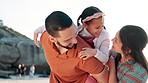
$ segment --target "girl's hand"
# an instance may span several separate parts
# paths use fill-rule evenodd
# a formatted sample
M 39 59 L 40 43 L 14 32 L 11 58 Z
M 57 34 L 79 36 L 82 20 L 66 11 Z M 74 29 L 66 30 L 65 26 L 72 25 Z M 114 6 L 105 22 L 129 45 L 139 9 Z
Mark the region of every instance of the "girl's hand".
M 96 49 L 88 48 L 82 48 L 82 52 L 81 50 L 80 53 L 77 55 L 84 60 L 88 59 L 89 58 L 94 56 L 95 54 L 96 56 L 97 50 Z

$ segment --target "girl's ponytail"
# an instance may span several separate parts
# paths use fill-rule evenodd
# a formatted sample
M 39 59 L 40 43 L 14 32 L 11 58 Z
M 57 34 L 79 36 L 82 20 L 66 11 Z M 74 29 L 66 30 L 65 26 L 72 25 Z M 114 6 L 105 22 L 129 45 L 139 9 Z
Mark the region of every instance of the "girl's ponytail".
M 81 25 L 80 24 L 79 21 L 81 17 L 81 15 L 80 15 L 77 20 L 77 26 Z

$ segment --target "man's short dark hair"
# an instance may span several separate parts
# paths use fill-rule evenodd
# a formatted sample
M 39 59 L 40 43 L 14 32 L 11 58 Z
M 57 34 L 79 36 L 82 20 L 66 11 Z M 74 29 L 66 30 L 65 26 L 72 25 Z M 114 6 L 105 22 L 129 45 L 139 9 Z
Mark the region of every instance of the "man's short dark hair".
M 63 30 L 70 27 L 72 24 L 73 23 L 72 20 L 68 15 L 61 11 L 56 11 L 52 12 L 46 19 L 45 22 L 45 26 L 47 31 L 51 36 L 55 37 L 59 37 L 58 32 L 58 31 Z

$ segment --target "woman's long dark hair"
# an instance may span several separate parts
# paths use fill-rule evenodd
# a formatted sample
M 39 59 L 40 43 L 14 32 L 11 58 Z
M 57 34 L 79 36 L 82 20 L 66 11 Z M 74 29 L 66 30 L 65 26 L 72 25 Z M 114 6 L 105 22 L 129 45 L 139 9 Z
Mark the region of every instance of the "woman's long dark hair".
M 139 63 L 148 71 L 146 58 L 145 58 L 143 53 L 142 51 L 145 47 L 148 42 L 148 37 L 146 33 L 141 27 L 132 25 L 127 25 L 125 26 L 120 30 L 119 34 L 122 44 L 123 44 L 122 49 L 122 50 L 125 55 L 125 57 L 131 56 L 135 61 Z M 116 59 L 118 62 L 117 61 L 116 66 L 119 62 L 121 58 L 121 54 L 120 56 L 119 53 Z M 130 53 L 126 52 L 130 49 Z

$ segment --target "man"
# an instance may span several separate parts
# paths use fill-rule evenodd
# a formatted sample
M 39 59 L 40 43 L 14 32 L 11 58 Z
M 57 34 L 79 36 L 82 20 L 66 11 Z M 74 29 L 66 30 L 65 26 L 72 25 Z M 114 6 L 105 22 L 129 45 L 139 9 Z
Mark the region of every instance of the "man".
M 21 64 L 19 64 L 16 70 L 17 75 L 20 79 L 21 78 L 21 74 L 22 72 L 21 68 Z
M 108 79 L 108 72 L 101 62 L 95 58 L 93 57 L 86 60 L 81 59 L 78 57 L 78 53 L 80 52 L 83 47 L 90 47 L 85 41 L 78 36 L 77 35 L 76 26 L 72 21 L 70 17 L 66 14 L 60 11 L 56 11 L 54 12 L 53 12 L 46 18 L 45 23 L 46 31 L 42 33 L 40 40 L 41 43 L 44 49 L 45 56 L 47 61 L 49 65 L 51 70 L 50 77 L 50 83 L 85 83 L 87 82 L 87 78 L 90 77 L 89 74 L 90 73 L 98 82 L 102 83 L 106 83 L 106 82 Z M 34 35 L 35 41 L 37 37 L 37 36 L 36 32 Z M 35 43 L 37 43 L 36 41 Z
M 21 67 L 22 72 L 21 73 L 22 76 L 25 76 L 26 68 L 24 64 L 22 64 Z

